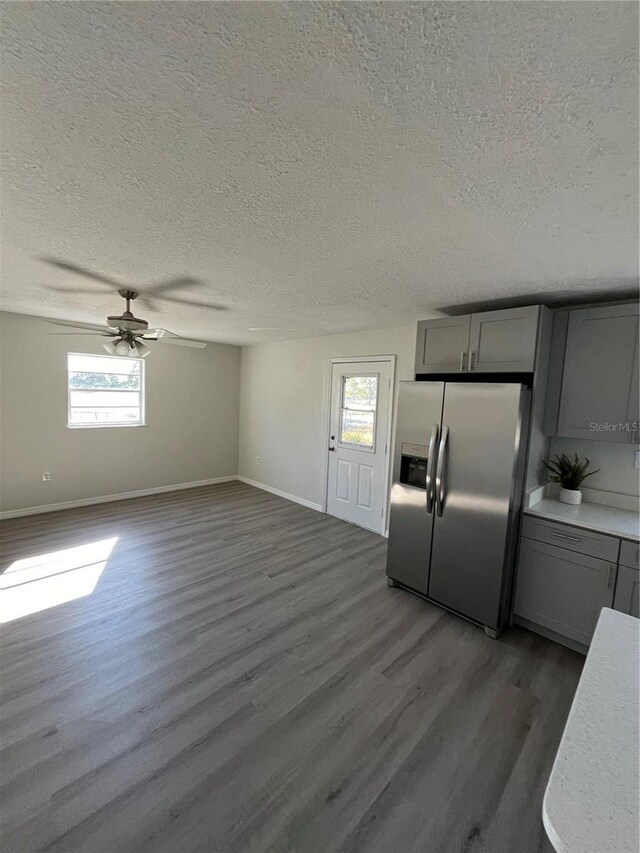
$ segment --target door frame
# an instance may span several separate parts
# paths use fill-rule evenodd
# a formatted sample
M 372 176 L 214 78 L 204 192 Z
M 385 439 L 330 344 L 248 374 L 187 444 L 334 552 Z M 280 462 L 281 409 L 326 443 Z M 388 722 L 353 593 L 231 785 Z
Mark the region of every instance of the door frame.
M 386 487 L 383 504 L 383 533 L 378 535 L 388 536 L 388 526 L 391 467 L 394 437 L 392 430 L 395 410 L 396 388 L 396 354 L 384 354 L 380 355 L 341 357 L 330 358 L 327 368 L 327 374 L 325 397 L 325 423 L 323 435 L 324 461 L 324 483 L 322 511 L 328 515 L 329 459 L 327 449 L 331 418 L 332 387 L 333 365 L 349 363 L 358 363 L 387 362 L 390 367 L 390 380 L 389 409 L 387 417 L 387 451 L 385 455 L 384 472 L 384 480 Z

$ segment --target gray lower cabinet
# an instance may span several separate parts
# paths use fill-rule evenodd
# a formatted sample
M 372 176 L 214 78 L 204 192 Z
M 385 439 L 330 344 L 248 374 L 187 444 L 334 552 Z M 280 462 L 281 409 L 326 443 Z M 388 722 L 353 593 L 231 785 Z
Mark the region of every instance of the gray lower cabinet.
M 581 528 L 574 527 L 544 518 L 527 515 L 523 515 L 521 532 L 523 537 L 539 541 L 610 562 L 617 562 L 620 548 L 620 542 L 616 537 Z
M 482 312 L 468 315 L 419 321 L 418 325 L 415 370 L 416 374 L 470 372 L 533 372 L 535 364 L 539 319 L 543 310 L 539 305 L 519 308 Z
M 557 435 L 562 436 L 622 443 L 638 442 L 638 304 L 623 304 L 618 306 L 573 310 L 569 316 L 557 427 Z
M 627 540 L 622 540 L 620 547 L 620 553 L 619 560 L 620 564 L 631 568 L 640 569 L 640 543 L 634 542 Z
M 532 372 L 534 369 L 538 323 L 540 312 L 540 306 L 528 306 L 522 308 L 482 312 L 472 315 L 469 343 L 468 370 L 480 372 Z
M 523 537 L 520 542 L 520 547 L 514 606 L 514 616 L 552 632 L 559 640 L 566 638 L 582 646 L 589 645 L 602 607 L 612 607 L 617 566 L 615 562 L 592 557 L 552 545 Z
M 636 569 L 621 565 L 618 570 L 618 576 L 617 580 L 613 608 L 619 611 L 640 618 L 640 571 Z

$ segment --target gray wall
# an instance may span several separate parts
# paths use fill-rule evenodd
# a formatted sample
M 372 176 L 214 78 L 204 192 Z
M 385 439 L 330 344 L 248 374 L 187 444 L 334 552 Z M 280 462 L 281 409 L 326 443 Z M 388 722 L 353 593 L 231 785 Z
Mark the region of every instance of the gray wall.
M 324 476 L 327 447 L 327 407 L 330 376 L 330 358 L 338 357 L 392 354 L 397 355 L 396 380 L 413 379 L 416 327 L 411 325 L 391 329 L 336 335 L 286 342 L 259 344 L 242 348 L 240 423 L 240 455 L 239 472 L 246 477 L 318 505 L 323 504 L 325 487 Z
M 584 481 L 584 487 L 594 489 L 637 497 L 640 493 L 640 471 L 634 468 L 635 455 L 639 445 L 624 445 L 608 442 L 569 438 L 560 438 L 556 437 L 551 440 L 550 455 L 554 456 L 563 452 L 572 457 L 574 453 L 591 459 L 591 468 L 601 468 L 600 472 Z
M 396 380 L 413 378 L 415 326 L 242 347 L 213 344 L 202 350 L 157 345 L 145 363 L 147 427 L 67 430 L 66 355 L 67 351 L 102 352 L 99 338 L 47 336 L 55 328 L 37 318 L 0 313 L 0 387 L 2 398 L 0 413 L 0 509 L 12 510 L 239 474 L 318 505 L 323 504 L 326 449 L 326 413 L 331 357 L 395 354 L 397 358 Z M 587 481 L 588 487 L 638 497 L 638 472 L 634 467 L 635 447 L 600 442 L 554 438 L 549 453 L 566 452 L 589 456 L 601 472 Z M 52 482 L 42 483 L 42 469 L 52 470 Z
M 294 341 L 255 345 L 242 348 L 240 420 L 240 450 L 239 473 L 250 479 L 319 505 L 324 501 L 324 467 L 326 455 L 326 415 L 330 357 L 384 354 L 397 354 L 396 380 L 413 378 L 416 327 L 412 325 L 385 330 L 330 336 Z M 559 452 L 578 453 L 589 457 L 602 471 L 586 482 L 590 488 L 626 495 L 638 496 L 639 490 L 638 470 L 634 469 L 635 447 L 571 439 L 550 439 L 543 435 L 541 422 L 534 430 L 532 455 L 527 487 L 532 488 L 546 481 L 546 470 L 539 463 L 540 459 Z M 544 404 L 537 408 L 541 420 Z M 544 385 L 539 394 L 544 403 Z
M 78 338 L 50 336 L 46 332 L 63 331 L 37 318 L 5 313 L 0 315 L 0 388 L 1 392 L 0 451 L 0 508 L 4 511 L 209 479 L 237 473 L 240 347 L 212 343 L 202 350 L 156 344 L 145 362 L 146 380 L 146 427 L 67 429 L 67 395 L 66 354 L 70 351 L 103 354 L 100 337 L 84 336 Z M 52 472 L 52 481 L 43 484 L 40 473 L 46 468 Z

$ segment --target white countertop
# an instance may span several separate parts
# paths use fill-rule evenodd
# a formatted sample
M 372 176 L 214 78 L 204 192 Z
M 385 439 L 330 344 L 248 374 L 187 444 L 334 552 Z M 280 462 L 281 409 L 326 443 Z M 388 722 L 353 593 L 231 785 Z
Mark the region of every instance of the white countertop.
M 637 542 L 640 541 L 640 513 L 596 503 L 584 503 L 578 506 L 571 506 L 552 498 L 544 498 L 537 503 L 523 510 L 524 514 L 536 516 Z
M 639 849 L 640 834 L 639 712 L 640 620 L 604 607 L 599 619 L 547 786 L 543 806 L 543 823 L 557 853 L 633 853 Z

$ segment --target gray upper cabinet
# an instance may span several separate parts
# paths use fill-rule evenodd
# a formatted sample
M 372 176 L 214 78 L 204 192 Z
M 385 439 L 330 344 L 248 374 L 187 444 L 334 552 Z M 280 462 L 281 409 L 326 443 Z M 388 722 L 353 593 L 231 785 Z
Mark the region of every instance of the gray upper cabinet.
M 624 305 L 575 310 L 570 312 L 557 429 L 557 434 L 561 436 L 622 443 L 638 442 L 637 420 L 638 415 L 638 304 Z
M 524 308 L 491 311 L 463 316 L 420 321 L 418 327 L 415 374 L 466 372 L 532 372 L 534 368 L 540 306 L 529 306 Z
M 475 372 L 532 372 L 534 368 L 537 335 L 540 310 L 539 306 L 528 306 L 524 308 L 490 311 L 472 315 L 469 344 L 469 369 Z
M 514 609 L 515 615 L 584 646 L 589 645 L 602 607 L 611 607 L 616 576 L 616 563 L 599 559 L 526 538 L 521 538 Z
M 465 370 L 466 366 L 465 362 L 468 345 L 471 315 L 427 320 L 418 323 L 415 373 L 440 373 L 461 372 Z

